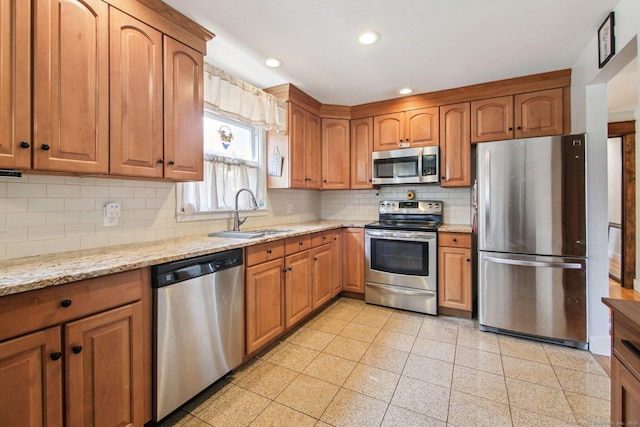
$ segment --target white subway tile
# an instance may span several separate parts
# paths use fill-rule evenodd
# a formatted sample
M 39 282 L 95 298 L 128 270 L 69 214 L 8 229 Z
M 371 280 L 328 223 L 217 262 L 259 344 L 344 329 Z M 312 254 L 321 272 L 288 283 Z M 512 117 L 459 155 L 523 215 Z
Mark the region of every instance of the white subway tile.
M 46 252 L 50 254 L 51 253 L 58 253 L 70 251 L 80 250 L 81 246 L 80 243 L 80 239 L 76 237 L 69 238 L 65 238 L 46 241 Z
M 6 257 L 7 259 L 20 258 L 29 256 L 33 256 L 42 255 L 46 253 L 46 245 L 43 245 L 42 242 L 32 241 L 34 242 L 24 241 L 25 242 L 13 243 L 7 246 L 7 252 Z
M 81 197 L 84 198 L 91 198 L 89 199 L 101 198 L 105 199 L 109 197 L 109 187 L 107 186 L 95 185 L 97 186 L 85 186 L 81 187 Z
M 134 191 L 134 197 L 137 198 L 143 198 L 148 199 L 157 197 L 156 196 L 156 190 L 153 188 L 135 188 Z
M 7 197 L 7 183 L 3 182 L 0 182 L 0 197 L 2 198 Z
M 86 236 L 90 235 L 94 235 L 96 230 L 96 223 L 86 223 L 84 224 L 73 224 L 65 225 L 65 236 L 68 237 Z
M 64 210 L 69 211 L 67 212 L 74 211 L 91 211 L 95 209 L 95 203 L 93 199 L 75 198 L 68 198 L 64 200 Z
M 24 212 L 20 213 L 7 213 L 7 228 L 13 228 L 29 226 L 36 226 L 41 225 L 46 223 L 46 214 L 41 212 Z
M 110 246 L 114 246 L 118 245 L 134 243 L 135 241 L 134 237 L 134 233 L 130 232 L 122 232 L 118 233 L 113 233 L 109 234 L 109 240 Z
M 65 176 L 43 175 L 28 175 L 28 180 L 30 183 L 45 184 L 64 184 L 65 180 Z
M 28 211 L 33 212 L 47 212 L 64 211 L 65 199 L 61 198 L 34 197 L 28 199 Z
M 132 187 L 110 187 L 109 196 L 109 197 L 116 198 L 133 198 L 134 196 L 134 188 Z
M 84 236 L 80 238 L 80 249 L 84 250 L 85 249 L 90 249 L 109 246 L 109 236 L 105 234 L 106 235 L 102 235 Z
M 6 259 L 7 257 L 7 245 L 5 244 L 0 244 L 0 260 Z
M 28 233 L 30 241 L 43 240 L 57 239 L 61 239 L 65 237 L 65 229 L 63 225 L 49 225 L 47 226 L 43 226 L 29 227 Z
M 0 243 L 4 243 L 13 244 L 20 242 L 28 241 L 28 227 L 22 227 L 18 228 L 7 229 L 0 231 Z
M 47 197 L 77 198 L 80 197 L 80 185 L 65 185 L 51 184 L 47 184 L 46 189 L 47 193 Z
M 7 196 L 16 198 L 21 197 L 47 197 L 46 186 L 38 184 L 15 182 L 17 183 L 7 183 Z
M 80 212 L 50 212 L 46 214 L 46 224 L 51 225 L 59 225 L 76 224 L 80 223 L 80 219 L 81 215 Z

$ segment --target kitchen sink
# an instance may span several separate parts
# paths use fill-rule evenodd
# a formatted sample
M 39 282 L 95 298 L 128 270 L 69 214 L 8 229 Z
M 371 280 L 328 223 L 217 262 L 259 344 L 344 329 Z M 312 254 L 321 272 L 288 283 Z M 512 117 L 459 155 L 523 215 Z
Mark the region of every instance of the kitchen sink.
M 294 230 L 288 229 L 263 229 L 261 230 L 237 231 L 224 231 L 211 233 L 207 236 L 212 237 L 223 237 L 227 238 L 250 239 L 278 234 L 287 233 Z

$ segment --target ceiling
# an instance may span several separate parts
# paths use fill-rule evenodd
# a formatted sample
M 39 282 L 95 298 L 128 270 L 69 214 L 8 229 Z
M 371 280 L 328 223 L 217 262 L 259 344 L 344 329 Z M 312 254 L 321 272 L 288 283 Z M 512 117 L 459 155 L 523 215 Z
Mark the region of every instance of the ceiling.
M 209 44 L 206 61 L 256 86 L 263 88 L 285 83 L 292 83 L 322 103 L 352 106 L 402 96 L 397 92 L 404 87 L 412 87 L 415 93 L 423 93 L 572 67 L 603 21 L 620 0 L 319 0 L 164 0 L 168 4 L 217 35 Z M 378 43 L 370 46 L 358 45 L 357 36 L 364 30 L 375 30 L 383 36 Z M 274 70 L 263 65 L 264 58 L 272 56 L 284 60 L 284 66 Z

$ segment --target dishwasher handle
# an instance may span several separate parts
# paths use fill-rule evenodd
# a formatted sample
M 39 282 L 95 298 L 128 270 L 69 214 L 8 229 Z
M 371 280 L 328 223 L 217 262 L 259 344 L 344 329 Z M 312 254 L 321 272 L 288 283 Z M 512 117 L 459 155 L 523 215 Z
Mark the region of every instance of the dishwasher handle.
M 227 251 L 157 265 L 152 268 L 152 288 L 159 288 L 172 285 L 180 282 L 242 265 L 243 263 L 243 253 L 241 248 Z

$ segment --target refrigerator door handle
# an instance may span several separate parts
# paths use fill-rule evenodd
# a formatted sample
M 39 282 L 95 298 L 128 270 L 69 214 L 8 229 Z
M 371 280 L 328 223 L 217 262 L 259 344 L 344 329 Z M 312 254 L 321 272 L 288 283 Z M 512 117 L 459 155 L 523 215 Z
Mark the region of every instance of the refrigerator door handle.
M 484 259 L 491 262 L 520 266 L 537 267 L 563 268 L 566 269 L 582 269 L 583 265 L 579 263 L 550 262 L 531 261 L 523 260 L 519 260 L 499 258 L 487 256 Z
M 486 150 L 484 158 L 485 165 L 484 166 L 484 197 L 485 207 L 484 211 L 485 213 L 483 217 L 484 219 L 484 236 L 491 236 L 490 226 L 491 210 L 491 165 L 490 150 Z

